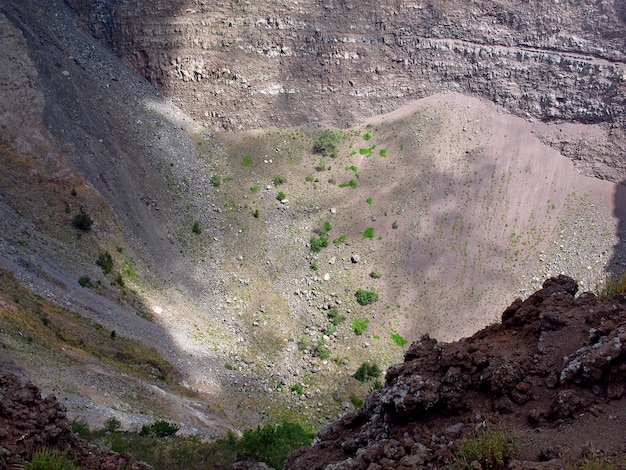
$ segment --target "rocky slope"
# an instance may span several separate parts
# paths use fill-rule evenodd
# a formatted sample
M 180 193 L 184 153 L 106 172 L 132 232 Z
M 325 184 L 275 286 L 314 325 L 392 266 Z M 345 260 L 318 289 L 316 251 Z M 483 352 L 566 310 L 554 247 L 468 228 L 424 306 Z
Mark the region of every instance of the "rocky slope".
M 116 469 L 149 470 L 150 466 L 138 462 L 128 454 L 121 455 L 89 444 L 76 436 L 71 431 L 64 407 L 59 403 L 54 395 L 43 397 L 38 387 L 24 378 L 20 370 L 7 363 L 0 363 L 0 469 L 23 468 L 24 461 L 30 461 L 34 451 L 45 447 L 54 449 L 68 456 L 76 464 L 85 469 L 102 470 Z
M 215 129 L 247 129 L 273 126 L 312 125 L 354 125 L 366 118 L 393 110 L 410 101 L 447 90 L 484 97 L 521 116 L 544 121 L 584 123 L 589 134 L 572 141 L 571 136 L 547 135 L 546 140 L 564 151 L 588 173 L 617 181 L 624 177 L 624 128 L 626 124 L 626 46 L 624 40 L 626 8 L 621 0 L 571 2 L 510 2 L 497 0 L 469 3 L 453 0 L 423 2 L 399 1 L 386 2 L 356 1 L 245 2 L 241 1 L 206 2 L 197 0 L 121 2 L 112 1 L 67 0 L 80 14 L 82 24 L 95 36 L 163 90 L 196 119 Z M 603 138 L 593 137 L 593 124 L 601 126 Z
M 524 447 L 522 458 L 534 461 L 556 459 L 549 468 L 564 468 L 568 458 L 579 458 L 583 443 L 624 460 L 626 427 L 625 375 L 626 371 L 626 299 L 623 295 L 613 298 L 601 299 L 588 292 L 574 298 L 578 286 L 571 278 L 561 276 L 546 280 L 542 289 L 523 301 L 515 301 L 502 315 L 502 323 L 488 327 L 469 338 L 453 343 L 444 343 L 425 337 L 410 346 L 403 362 L 387 370 L 384 388 L 373 392 L 362 407 L 321 431 L 318 443 L 293 455 L 287 465 L 288 469 L 309 469 L 440 468 L 451 456 L 457 440 L 479 426 L 490 425 L 517 431 Z M 510 468 L 539 468 L 529 464 Z

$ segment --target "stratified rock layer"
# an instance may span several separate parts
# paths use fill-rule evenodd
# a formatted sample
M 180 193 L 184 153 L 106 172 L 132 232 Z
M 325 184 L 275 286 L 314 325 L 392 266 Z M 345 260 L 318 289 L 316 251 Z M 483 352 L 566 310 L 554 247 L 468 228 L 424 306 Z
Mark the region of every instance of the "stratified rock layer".
M 516 301 L 502 314 L 502 323 L 488 327 L 467 339 L 452 343 L 441 343 L 426 337 L 412 344 L 406 354 L 404 362 L 390 368 L 387 373 L 384 388 L 372 393 L 361 408 L 325 428 L 319 435 L 320 440 L 312 449 L 304 449 L 289 458 L 287 469 L 356 468 L 403 468 L 429 467 L 440 468 L 451 455 L 452 442 L 474 428 L 477 422 L 513 428 L 552 429 L 570 421 L 600 404 L 624 400 L 626 377 L 626 296 L 602 300 L 589 293 L 574 297 L 578 287 L 575 281 L 565 276 L 546 280 L 542 289 L 524 301 Z
M 302 125 L 353 125 L 368 117 L 391 111 L 412 100 L 448 90 L 479 96 L 494 102 L 519 115 L 543 120 L 604 124 L 609 142 L 595 143 L 559 141 L 553 143 L 574 158 L 597 160 L 588 173 L 619 181 L 624 173 L 610 170 L 623 154 L 626 101 L 626 8 L 621 0 L 571 2 L 511 2 L 497 0 L 468 3 L 456 0 L 425 2 L 326 1 L 303 0 L 298 2 L 181 1 L 143 0 L 138 2 L 67 0 L 79 12 L 84 26 L 151 81 L 163 88 L 197 119 L 214 128 L 234 129 Z

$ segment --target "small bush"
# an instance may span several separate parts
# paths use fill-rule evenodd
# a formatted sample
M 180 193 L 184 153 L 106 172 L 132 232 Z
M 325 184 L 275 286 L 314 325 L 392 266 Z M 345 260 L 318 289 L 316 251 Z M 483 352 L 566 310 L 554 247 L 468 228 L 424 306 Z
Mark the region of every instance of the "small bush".
M 296 423 L 284 422 L 276 426 L 268 425 L 251 430 L 245 430 L 243 436 L 239 443 L 238 447 L 242 456 L 259 461 L 264 462 L 273 468 L 279 469 L 283 469 L 285 460 L 292 452 L 301 447 L 310 445 L 316 434 Z
M 332 226 L 330 222 L 329 221 L 325 221 L 322 225 L 321 232 L 324 234 L 332 230 Z
M 92 433 L 88 425 L 85 420 L 81 419 L 74 419 L 71 423 L 71 428 L 72 432 L 81 438 L 88 441 L 92 438 Z
M 78 280 L 79 285 L 80 285 L 83 287 L 91 287 L 94 285 L 93 284 L 89 276 L 85 275 L 83 276 L 81 276 Z
M 315 350 L 315 355 L 321 359 L 329 359 L 331 355 L 329 348 L 326 346 L 326 342 L 323 338 L 319 340 L 318 339 Z
M 371 139 L 371 134 L 368 132 L 363 135 L 363 140 L 368 141 Z
M 340 245 L 338 244 L 344 243 L 347 238 L 348 237 L 344 234 L 343 234 L 337 238 L 333 240 L 333 243 L 336 245 Z
M 250 186 L 250 190 L 253 194 L 254 193 L 258 192 L 260 188 L 258 187 L 260 186 L 256 185 L 251 187 Z
M 330 336 L 331 336 L 336 333 L 337 330 L 337 326 L 331 323 L 331 324 L 326 327 L 324 333 L 325 335 Z
M 298 383 L 291 385 L 290 389 L 292 392 L 296 392 L 299 395 L 303 395 L 304 393 L 304 389 L 302 385 Z
M 332 307 L 328 312 L 328 317 L 330 318 L 331 322 L 335 327 L 342 323 L 342 322 L 346 320 L 345 316 L 339 313 L 337 307 Z
M 366 199 L 366 203 L 371 206 L 372 204 L 373 206 L 373 199 L 370 197 Z
M 121 273 L 118 273 L 115 279 L 115 283 L 119 285 L 118 286 L 122 288 L 125 287 L 125 282 Z
M 399 226 L 397 220 L 394 220 L 393 224 L 392 222 L 392 229 L 398 229 Z
M 368 238 L 373 239 L 374 237 L 374 231 L 375 231 L 374 227 L 369 227 L 364 231 L 363 236 L 364 238 Z
M 353 375 L 355 379 L 361 382 L 365 382 L 370 380 L 379 378 L 381 376 L 382 372 L 379 366 L 376 363 L 364 362 L 361 365 Z
M 175 435 L 178 431 L 180 427 L 175 424 L 172 424 L 166 421 L 160 420 L 150 425 L 143 425 L 140 434 L 142 435 L 153 436 L 159 438 L 163 438 Z
M 483 469 L 505 469 L 510 460 L 519 456 L 520 450 L 518 442 L 512 433 L 504 431 L 500 431 L 492 429 L 488 429 L 472 435 L 461 440 L 458 445 L 455 453 L 454 462 L 454 468 L 463 469 L 471 469 L 476 467 L 474 462 L 478 462 Z
M 350 397 L 350 401 L 355 408 L 358 408 L 363 405 L 363 399 L 359 397 L 355 394 L 353 392 Z
M 273 178 L 273 182 L 274 186 L 277 186 L 286 183 L 287 181 L 286 177 L 285 177 L 281 175 L 277 175 Z
M 211 181 L 213 186 L 217 188 L 218 187 L 220 186 L 222 181 L 221 176 L 215 174 L 211 176 Z
M 323 235 L 318 238 L 319 237 L 312 236 L 310 240 L 311 251 L 315 252 L 316 253 L 320 252 L 322 248 L 324 248 L 328 246 L 328 237 Z
M 109 252 L 101 252 L 96 260 L 96 264 L 101 267 L 104 274 L 108 274 L 112 272 L 113 266 L 113 260 Z
M 253 162 L 252 157 L 248 156 L 244 156 L 242 160 L 241 166 L 244 167 L 249 167 L 253 165 Z
M 113 417 L 111 417 L 106 420 L 104 424 L 104 428 L 103 429 L 107 432 L 117 432 L 121 427 L 121 422 L 117 419 Z
M 378 293 L 374 290 L 370 290 L 358 289 L 355 294 L 357 302 L 361 305 L 364 306 L 371 304 L 378 301 L 379 297 Z
M 284 192 L 280 191 L 277 196 L 277 200 L 280 201 L 282 201 L 286 199 L 286 194 Z
M 369 276 L 374 279 L 378 279 L 382 278 L 382 274 L 375 268 L 370 272 Z
M 93 224 L 93 219 L 85 212 L 82 210 L 77 214 L 75 215 L 72 222 L 75 227 L 84 231 L 89 231 Z
M 197 235 L 201 234 L 202 230 L 202 228 L 199 221 L 195 220 L 192 227 L 192 232 Z
M 357 187 L 357 182 L 353 180 L 351 180 L 347 183 L 343 183 L 339 184 L 340 189 L 341 188 L 348 187 L 348 186 L 354 189 L 355 188 Z
M 35 451 L 30 462 L 25 463 L 24 468 L 27 470 L 79 470 L 72 460 L 65 455 L 56 450 L 44 447 Z
M 367 319 L 353 319 L 351 324 L 353 332 L 357 335 L 362 335 L 367 328 L 369 324 L 369 320 Z
M 338 148 L 341 143 L 342 139 L 342 135 L 340 131 L 325 130 L 321 134 L 317 140 L 314 145 L 313 150 L 316 153 L 322 154 L 324 156 L 336 157 L 338 153 Z

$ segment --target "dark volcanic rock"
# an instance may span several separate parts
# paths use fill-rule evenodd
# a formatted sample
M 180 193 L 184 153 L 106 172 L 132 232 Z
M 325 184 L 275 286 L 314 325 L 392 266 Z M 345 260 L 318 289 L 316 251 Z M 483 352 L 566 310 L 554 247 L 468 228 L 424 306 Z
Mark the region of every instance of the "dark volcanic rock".
M 152 467 L 142 463 L 137 463 L 133 457 L 128 454 L 119 454 L 93 446 L 72 434 L 64 409 L 53 394 L 43 398 L 38 388 L 33 384 L 6 370 L 5 364 L 0 362 L 0 469 L 17 467 L 30 459 L 35 450 L 44 446 L 57 449 L 67 454 L 76 464 L 86 469 L 126 469 L 147 470 Z
M 600 299 L 588 293 L 576 298 L 577 284 L 571 278 L 560 276 L 546 281 L 542 289 L 523 301 L 515 301 L 502 315 L 502 324 L 488 327 L 469 338 L 453 343 L 440 343 L 427 336 L 408 347 L 404 363 L 389 367 L 384 388 L 369 395 L 362 407 L 326 428 L 315 446 L 292 455 L 287 464 L 288 469 L 365 468 L 373 464 L 386 468 L 406 468 L 408 462 L 426 468 L 440 468 L 444 459 L 449 458 L 449 440 L 453 441 L 485 422 L 512 427 L 529 425 L 546 429 L 564 423 L 602 403 L 623 398 L 626 379 L 626 303 L 623 298 Z M 514 468 L 551 468 L 528 462 L 516 462 Z M 400 450 L 403 439 L 412 441 Z

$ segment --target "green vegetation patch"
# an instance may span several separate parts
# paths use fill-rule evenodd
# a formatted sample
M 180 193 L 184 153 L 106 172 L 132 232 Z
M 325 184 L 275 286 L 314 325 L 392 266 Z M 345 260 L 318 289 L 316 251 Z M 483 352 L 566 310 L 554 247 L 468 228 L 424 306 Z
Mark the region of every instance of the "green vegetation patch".
M 390 334 L 392 339 L 397 345 L 402 347 L 406 345 L 408 341 L 399 334 L 395 332 Z
M 113 266 L 113 260 L 109 252 L 101 252 L 96 260 L 96 264 L 101 267 L 104 274 L 108 274 L 112 272 Z
M 365 382 L 370 380 L 375 379 L 381 376 L 382 372 L 379 366 L 376 363 L 364 362 L 361 365 L 353 375 L 355 379 L 361 382 Z
M 517 439 L 511 432 L 492 429 L 487 429 L 473 434 L 461 440 L 458 445 L 455 454 L 453 462 L 453 468 L 460 469 L 471 469 L 476 468 L 476 461 L 481 468 L 490 469 L 502 469 L 506 468 L 510 460 L 518 457 L 520 453 L 520 445 Z
M 359 335 L 359 336 L 363 334 L 367 328 L 369 324 L 369 320 L 367 319 L 355 319 L 357 318 L 353 319 L 351 324 L 353 332 L 357 335 Z
M 379 299 L 378 293 L 374 290 L 367 290 L 359 288 L 355 294 L 357 302 L 361 305 L 364 306 L 377 302 Z
M 315 236 L 312 236 L 310 240 L 311 251 L 315 252 L 316 253 L 320 252 L 322 248 L 324 248 L 328 246 L 328 237 L 324 235 L 323 235 L 319 237 L 319 238 Z
M 81 210 L 80 212 L 75 215 L 71 223 L 77 228 L 84 231 L 89 231 L 93 224 L 93 220 L 89 214 Z
M 359 150 L 360 155 L 371 156 L 376 147 L 376 145 L 372 145 L 371 147 L 367 148 L 360 148 Z
M 363 236 L 364 238 L 368 238 L 373 239 L 374 237 L 374 231 L 375 231 L 374 227 L 369 227 L 364 231 Z
M 338 153 L 338 149 L 342 141 L 343 137 L 341 131 L 324 130 L 316 141 L 313 147 L 314 153 L 322 154 L 324 156 L 336 157 Z
M 252 157 L 250 156 L 244 156 L 242 160 L 241 165 L 243 167 L 249 167 L 253 166 L 254 163 Z
M 339 312 L 337 308 L 338 307 L 332 307 L 328 312 L 328 316 L 331 322 L 335 327 L 337 326 L 346 320 L 346 317 L 340 313 Z

